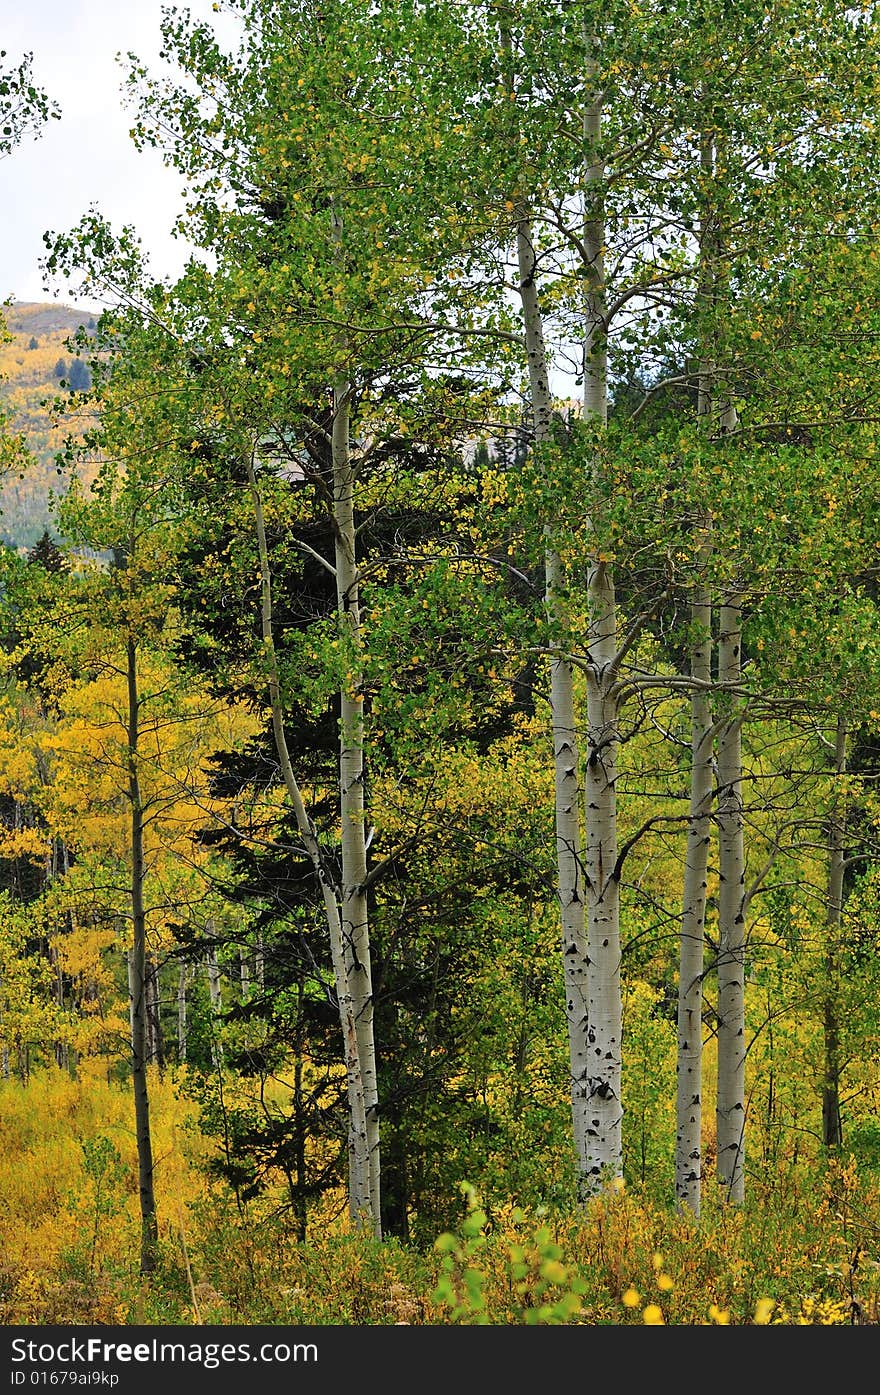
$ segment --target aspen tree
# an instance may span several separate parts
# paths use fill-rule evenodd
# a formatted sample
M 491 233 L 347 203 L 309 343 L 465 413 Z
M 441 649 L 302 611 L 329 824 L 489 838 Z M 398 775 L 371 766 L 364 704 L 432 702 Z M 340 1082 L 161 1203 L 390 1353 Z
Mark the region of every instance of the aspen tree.
M 699 1218 L 702 1174 L 702 1019 L 705 929 L 713 791 L 713 743 L 716 732 L 711 706 L 713 597 L 707 574 L 712 554 L 712 510 L 695 498 L 695 536 L 698 570 L 691 587 L 690 620 L 691 675 L 695 683 L 691 696 L 691 783 L 685 858 L 679 963 L 676 1166 L 676 1199 Z M 717 157 L 718 134 L 709 128 L 699 134 L 699 163 L 701 178 L 697 260 L 697 315 L 706 327 L 701 330 L 697 385 L 697 416 L 706 445 L 716 433 L 727 434 L 735 428 L 737 415 L 718 373 L 718 310 L 723 314 L 728 277 L 725 273 L 722 219 L 713 182 Z
M 619 693 L 617 681 L 622 658 L 612 558 L 593 549 L 588 564 L 589 634 L 587 652 L 587 727 L 584 876 L 587 890 L 587 931 L 589 962 L 590 1149 L 586 1172 L 596 1185 L 621 1171 L 623 1102 L 621 1097 L 622 1027 L 620 912 L 620 875 L 617 823 L 617 791 L 619 736 Z M 589 30 L 585 33 L 587 101 L 584 117 L 584 280 L 583 409 L 585 421 L 601 430 L 607 425 L 609 304 L 606 279 L 605 160 L 603 148 L 603 107 L 607 96 L 599 84 L 599 35 Z M 587 548 L 592 520 L 587 518 Z
M 734 708 L 719 731 L 717 777 L 719 865 L 718 946 L 717 962 L 718 998 L 717 1168 L 719 1181 L 731 1203 L 742 1203 L 745 1192 L 745 1053 L 745 871 L 742 781 L 742 713 Z M 741 681 L 742 613 L 740 596 L 735 591 L 724 596 L 719 609 L 718 680 L 733 692 Z
M 589 1167 L 589 1139 L 591 1106 L 588 1083 L 590 1065 L 588 952 L 585 930 L 578 740 L 575 711 L 573 667 L 564 652 L 550 660 L 550 700 L 555 786 L 555 830 L 558 889 L 562 937 L 562 957 L 571 1078 L 572 1123 L 579 1178 L 585 1177 Z M 521 303 L 534 443 L 539 452 L 553 440 L 554 409 L 540 300 L 539 267 L 528 201 L 521 190 L 515 190 L 513 198 L 519 295 Z M 545 526 L 549 541 L 545 554 L 545 601 L 553 637 L 564 645 L 566 634 L 565 576 L 562 561 Z M 509 90 L 515 82 L 509 17 L 504 17 L 500 28 L 505 65 L 504 80 Z M 516 127 L 512 128 L 512 140 L 519 139 Z
M 367 1107 L 356 1010 L 351 981 L 351 949 L 346 942 L 346 924 L 335 879 L 329 869 L 327 856 L 319 841 L 291 761 L 285 733 L 281 683 L 274 639 L 274 620 L 271 575 L 262 501 L 252 457 L 247 460 L 247 475 L 254 511 L 261 580 L 261 627 L 266 663 L 273 732 L 282 775 L 301 839 L 312 864 L 322 897 L 328 926 L 338 1008 L 344 1047 L 349 1120 L 348 1143 L 349 1169 L 349 1210 L 355 1226 L 369 1225 L 381 1236 L 381 1218 L 378 1208 L 378 1198 L 371 1189 L 371 1153 L 367 1124 Z

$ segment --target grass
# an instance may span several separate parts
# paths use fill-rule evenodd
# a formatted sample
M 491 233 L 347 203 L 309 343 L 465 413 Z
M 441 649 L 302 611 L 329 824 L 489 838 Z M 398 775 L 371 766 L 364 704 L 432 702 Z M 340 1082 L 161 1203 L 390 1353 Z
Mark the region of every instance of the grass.
M 880 1202 L 876 1174 L 849 1156 L 809 1165 L 782 1162 L 772 1177 L 753 1180 L 747 1205 L 736 1211 L 724 1205 L 707 1182 L 701 1224 L 621 1185 L 574 1214 L 518 1207 L 512 1198 L 481 1199 L 475 1187 L 464 1185 L 461 1215 L 454 1229 L 425 1250 L 350 1233 L 339 1197 L 328 1197 L 312 1214 L 307 1242 L 296 1241 L 294 1217 L 270 1194 L 244 1206 L 205 1169 L 213 1145 L 199 1131 L 194 1103 L 178 1092 L 170 1075 L 152 1080 L 151 1105 L 160 1225 L 160 1263 L 148 1282 L 138 1272 L 139 1221 L 135 1188 L 136 1160 L 129 1091 L 95 1066 L 74 1080 L 55 1068 L 35 1074 L 28 1085 L 0 1081 L 0 1212 L 4 1242 L 0 1271 L 0 1319 L 5 1324 L 447 1324 L 451 1323 L 624 1325 L 877 1324 L 880 1320 Z

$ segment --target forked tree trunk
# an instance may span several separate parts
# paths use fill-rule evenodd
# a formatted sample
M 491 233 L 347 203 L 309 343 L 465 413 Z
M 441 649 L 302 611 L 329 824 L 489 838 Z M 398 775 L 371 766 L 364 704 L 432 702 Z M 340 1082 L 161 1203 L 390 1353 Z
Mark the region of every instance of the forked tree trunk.
M 344 1046 L 349 1123 L 348 1146 L 349 1170 L 349 1213 L 356 1228 L 378 1229 L 379 1217 L 373 1214 L 370 1187 L 370 1159 L 363 1082 L 357 1036 L 356 1014 L 350 985 L 343 922 L 332 872 L 308 813 L 291 761 L 285 733 L 280 677 L 274 642 L 271 574 L 262 503 L 252 458 L 245 461 L 253 508 L 261 577 L 261 630 L 274 740 L 283 780 L 304 848 L 311 862 L 322 898 L 328 927 L 337 1003 Z

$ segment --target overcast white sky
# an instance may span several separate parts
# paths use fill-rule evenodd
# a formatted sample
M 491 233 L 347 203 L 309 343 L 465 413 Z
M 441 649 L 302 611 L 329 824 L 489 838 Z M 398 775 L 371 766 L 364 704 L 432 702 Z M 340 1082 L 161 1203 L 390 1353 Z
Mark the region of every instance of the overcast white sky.
M 133 51 L 156 67 L 162 0 L 0 0 L 0 48 L 7 50 L 5 66 L 17 61 L 25 52 L 34 52 L 34 77 L 62 107 L 61 120 L 47 123 L 38 139 L 30 136 L 0 163 L 0 300 L 48 301 L 38 263 L 45 250 L 41 239 L 45 230 L 64 231 L 75 225 L 93 202 L 115 226 L 131 222 L 138 229 L 155 275 L 175 274 L 184 262 L 187 249 L 169 235 L 181 202 L 181 176 L 164 168 L 157 152 L 137 153 L 128 135 L 134 117 L 121 106 L 122 71 L 114 56 Z M 212 13 L 210 0 L 188 0 L 193 15 L 223 22 Z M 78 305 L 68 288 L 62 288 L 61 300 Z

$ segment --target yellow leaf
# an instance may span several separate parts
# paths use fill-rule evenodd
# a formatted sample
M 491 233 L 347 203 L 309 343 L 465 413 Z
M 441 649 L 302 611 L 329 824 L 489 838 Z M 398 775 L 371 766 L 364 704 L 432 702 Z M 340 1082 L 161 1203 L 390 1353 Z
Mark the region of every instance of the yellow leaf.
M 766 1297 L 759 1298 L 755 1306 L 754 1321 L 755 1325 L 765 1325 L 769 1324 L 770 1316 L 775 1305 L 774 1300 Z

